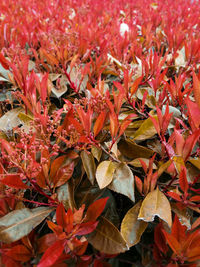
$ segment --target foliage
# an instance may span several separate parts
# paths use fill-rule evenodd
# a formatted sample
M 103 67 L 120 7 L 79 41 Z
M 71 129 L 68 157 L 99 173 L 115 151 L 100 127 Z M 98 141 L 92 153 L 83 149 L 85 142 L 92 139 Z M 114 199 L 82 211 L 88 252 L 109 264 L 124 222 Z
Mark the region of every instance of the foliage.
M 0 4 L 0 185 L 0 265 L 6 267 L 17 266 L 59 267 L 70 266 L 119 266 L 124 263 L 131 266 L 180 266 L 197 267 L 200 263 L 200 186 L 200 69 L 200 7 L 198 1 L 179 0 L 175 1 L 123 0 L 110 1 L 80 0 L 22 1 L 2 0 Z

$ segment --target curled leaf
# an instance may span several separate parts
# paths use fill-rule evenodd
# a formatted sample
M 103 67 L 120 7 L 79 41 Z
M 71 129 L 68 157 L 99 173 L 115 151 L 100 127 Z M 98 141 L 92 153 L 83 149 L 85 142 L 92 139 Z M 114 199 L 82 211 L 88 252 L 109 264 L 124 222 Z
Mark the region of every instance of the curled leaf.
M 171 210 L 170 204 L 167 198 L 157 187 L 157 189 L 147 194 L 146 198 L 143 200 L 138 217 L 138 219 L 148 222 L 152 222 L 156 216 L 163 220 L 171 227 L 172 223 L 172 219 Z

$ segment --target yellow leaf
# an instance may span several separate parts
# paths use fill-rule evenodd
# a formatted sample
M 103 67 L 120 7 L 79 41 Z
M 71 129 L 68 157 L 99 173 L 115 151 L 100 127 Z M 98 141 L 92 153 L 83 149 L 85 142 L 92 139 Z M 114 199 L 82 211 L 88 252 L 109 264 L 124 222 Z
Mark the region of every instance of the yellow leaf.
M 102 189 L 111 183 L 113 179 L 113 175 L 115 170 L 117 166 L 118 165 L 114 162 L 110 161 L 102 161 L 98 166 L 96 172 L 96 179 L 100 189 Z
M 141 140 L 140 141 L 148 139 L 154 136 L 157 132 L 151 119 L 149 118 L 145 120 L 137 131 L 134 133 L 133 138 L 135 140 L 139 140 L 137 141 Z M 158 116 L 152 116 L 157 120 L 158 120 L 157 117 Z

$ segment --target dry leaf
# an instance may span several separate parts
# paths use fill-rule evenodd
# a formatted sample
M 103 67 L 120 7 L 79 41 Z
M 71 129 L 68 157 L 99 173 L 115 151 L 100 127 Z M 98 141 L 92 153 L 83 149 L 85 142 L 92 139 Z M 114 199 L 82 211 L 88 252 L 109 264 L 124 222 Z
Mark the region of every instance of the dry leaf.
M 124 217 L 121 226 L 121 233 L 123 237 L 126 241 L 129 247 L 136 245 L 140 240 L 141 236 L 145 230 L 148 224 L 147 222 L 140 220 L 138 220 L 138 216 L 142 201 L 139 201 L 137 204 L 130 209 L 129 210 Z
M 172 219 L 171 210 L 170 204 L 167 198 L 157 187 L 157 189 L 147 194 L 147 195 L 143 201 L 140 210 L 139 214 L 138 219 L 148 222 L 152 222 L 156 216 L 163 220 L 171 227 L 172 223 Z

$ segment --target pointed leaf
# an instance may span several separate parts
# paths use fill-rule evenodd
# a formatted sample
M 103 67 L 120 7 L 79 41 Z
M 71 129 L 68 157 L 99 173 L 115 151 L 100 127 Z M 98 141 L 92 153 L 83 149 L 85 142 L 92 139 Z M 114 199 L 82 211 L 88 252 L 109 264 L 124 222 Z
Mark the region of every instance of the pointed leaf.
M 104 198 L 102 198 L 97 200 L 90 205 L 88 209 L 86 214 L 85 221 L 96 221 L 96 219 L 100 216 L 104 209 L 106 205 L 106 203 L 108 199 L 108 197 Z
M 195 100 L 199 107 L 200 109 L 200 82 L 196 74 L 193 72 L 193 87 Z
M 48 248 L 42 257 L 41 260 L 37 266 L 38 267 L 48 267 L 53 265 L 62 254 L 64 249 L 64 243 L 67 241 L 63 240 L 57 240 L 52 246 Z
M 163 220 L 171 227 L 172 223 L 172 219 L 171 210 L 170 204 L 167 198 L 157 187 L 157 189 L 147 194 L 147 195 L 143 201 L 140 210 L 139 214 L 138 219 L 143 220 L 147 222 L 152 222 L 156 216 Z
M 0 183 L 1 183 L 10 187 L 18 189 L 27 189 L 28 187 L 25 183 L 24 184 L 20 178 L 20 174 L 5 174 L 3 179 L 0 179 Z
M 121 233 L 123 237 L 127 243 L 129 247 L 136 245 L 140 240 L 141 236 L 145 230 L 148 224 L 149 223 L 139 220 L 138 221 L 138 216 L 139 212 L 142 202 L 140 201 L 128 211 L 124 217 L 121 226 Z
M 81 152 L 81 159 L 88 178 L 90 180 L 91 184 L 94 184 L 95 179 L 96 167 L 93 155 L 92 154 L 87 152 L 85 150 Z
M 128 197 L 134 202 L 135 201 L 134 186 L 134 177 L 132 172 L 128 166 L 128 165 L 124 163 L 120 163 L 115 170 L 113 177 L 113 179 L 111 183 L 108 187 L 112 190 L 116 192 L 120 193 L 127 196 Z

